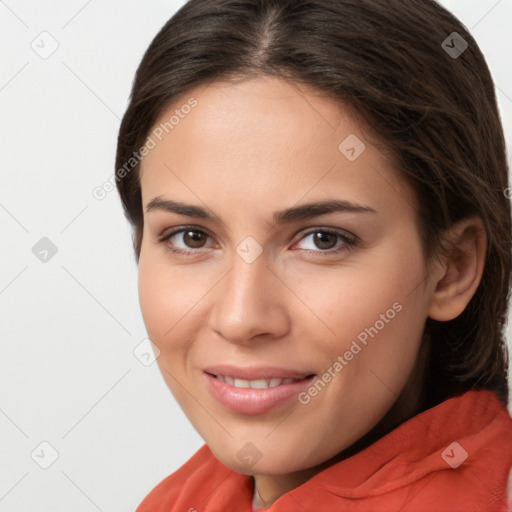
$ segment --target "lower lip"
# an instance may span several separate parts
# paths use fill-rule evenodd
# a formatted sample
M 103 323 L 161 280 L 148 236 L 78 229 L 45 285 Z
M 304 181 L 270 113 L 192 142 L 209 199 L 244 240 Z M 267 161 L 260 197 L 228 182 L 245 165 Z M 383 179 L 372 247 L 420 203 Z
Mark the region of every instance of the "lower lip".
M 216 378 L 209 374 L 205 374 L 207 381 L 208 389 L 215 399 L 228 409 L 234 412 L 248 415 L 252 415 L 264 413 L 285 402 L 293 397 L 298 395 L 303 389 L 309 385 L 313 377 L 309 377 L 289 384 L 284 384 L 270 388 L 259 389 L 249 388 L 239 388 L 228 384 Z

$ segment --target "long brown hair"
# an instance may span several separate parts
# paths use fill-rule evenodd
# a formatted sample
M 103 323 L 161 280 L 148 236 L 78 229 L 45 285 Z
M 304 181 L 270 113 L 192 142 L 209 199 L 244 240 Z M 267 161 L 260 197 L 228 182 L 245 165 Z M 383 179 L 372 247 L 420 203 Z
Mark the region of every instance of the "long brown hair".
M 487 249 L 485 266 L 479 287 L 463 313 L 453 320 L 441 323 L 427 318 L 425 329 L 432 343 L 426 384 L 428 406 L 470 389 L 492 389 L 505 405 L 508 399 L 507 356 L 504 334 L 511 282 L 511 217 L 505 144 L 491 75 L 478 45 L 459 20 L 433 0 L 216 0 L 189 0 L 162 28 L 148 48 L 137 70 L 129 104 L 119 130 L 116 164 L 116 183 L 128 221 L 133 225 L 135 257 L 139 259 L 143 229 L 143 218 L 138 161 L 133 162 L 133 155 L 146 141 L 159 116 L 191 87 L 219 80 L 268 75 L 307 85 L 351 107 L 361 117 L 382 146 L 395 157 L 397 169 L 417 193 L 421 236 L 426 258 L 432 258 L 440 246 L 440 233 L 455 222 L 474 215 L 481 218 L 486 231 Z

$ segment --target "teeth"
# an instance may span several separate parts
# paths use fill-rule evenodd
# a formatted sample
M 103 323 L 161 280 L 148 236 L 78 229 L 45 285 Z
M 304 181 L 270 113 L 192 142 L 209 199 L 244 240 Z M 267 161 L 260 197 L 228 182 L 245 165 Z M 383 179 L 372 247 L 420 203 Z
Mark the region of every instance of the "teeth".
M 249 380 L 234 378 L 227 376 L 218 375 L 217 379 L 228 384 L 238 388 L 242 388 L 265 389 L 291 383 L 302 379 L 285 378 L 285 379 L 278 378 L 266 379 Z
M 258 380 L 254 380 L 249 382 L 251 388 L 257 389 L 261 389 L 268 388 L 269 386 L 268 380 L 260 379 Z
M 249 388 L 250 386 L 250 381 L 242 379 L 239 379 L 235 378 L 234 381 L 234 386 L 240 388 Z

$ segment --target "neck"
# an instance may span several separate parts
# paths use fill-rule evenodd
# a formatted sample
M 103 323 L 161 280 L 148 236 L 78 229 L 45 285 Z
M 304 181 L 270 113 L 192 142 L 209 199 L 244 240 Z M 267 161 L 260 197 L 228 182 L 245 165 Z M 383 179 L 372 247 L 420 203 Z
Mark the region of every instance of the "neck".
M 284 475 L 258 475 L 253 477 L 254 485 L 253 509 L 260 508 L 265 508 L 271 505 L 280 497 L 287 492 L 299 486 L 321 470 L 317 468 L 311 468 L 307 470 Z

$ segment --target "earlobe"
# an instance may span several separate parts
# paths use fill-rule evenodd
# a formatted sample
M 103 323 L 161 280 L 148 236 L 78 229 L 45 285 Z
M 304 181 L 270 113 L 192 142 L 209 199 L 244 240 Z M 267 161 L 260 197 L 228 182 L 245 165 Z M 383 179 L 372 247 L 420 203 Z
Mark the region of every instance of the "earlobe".
M 440 264 L 442 276 L 435 285 L 428 312 L 428 316 L 434 320 L 443 321 L 452 320 L 462 313 L 478 288 L 483 272 L 487 244 L 485 232 L 481 219 L 477 218 L 471 218 L 460 221 L 450 228 L 445 236 L 448 241 L 448 249 L 443 255 Z

